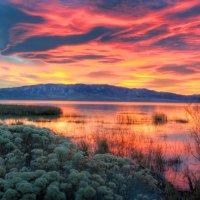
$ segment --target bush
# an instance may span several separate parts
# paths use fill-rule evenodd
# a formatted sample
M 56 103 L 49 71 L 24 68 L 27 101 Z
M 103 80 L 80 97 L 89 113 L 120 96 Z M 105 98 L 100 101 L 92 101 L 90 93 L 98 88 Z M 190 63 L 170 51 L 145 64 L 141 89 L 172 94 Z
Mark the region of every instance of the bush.
M 97 142 L 97 148 L 96 153 L 102 154 L 109 153 L 109 147 L 107 141 L 104 139 L 100 140 Z
M 17 125 L 13 126 L 8 126 L 0 125 L 0 162 L 1 166 L 0 171 L 0 199 L 7 200 L 16 199 L 63 200 L 68 199 L 85 200 L 124 199 L 135 199 L 145 195 L 145 199 L 160 199 L 164 192 L 158 186 L 158 182 L 149 171 L 136 165 L 131 163 L 130 160 L 108 154 L 97 154 L 93 156 L 86 155 L 67 139 L 59 136 L 54 135 L 47 129 L 43 129 L 32 126 Z
M 152 117 L 153 122 L 155 125 L 159 125 L 167 123 L 168 121 L 167 115 L 163 113 L 155 113 Z

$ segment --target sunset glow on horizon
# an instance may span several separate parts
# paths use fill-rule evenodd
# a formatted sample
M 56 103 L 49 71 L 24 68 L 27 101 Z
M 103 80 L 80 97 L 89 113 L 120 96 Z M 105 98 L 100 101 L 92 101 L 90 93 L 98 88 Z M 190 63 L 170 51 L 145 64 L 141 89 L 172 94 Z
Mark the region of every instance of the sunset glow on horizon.
M 132 88 L 145 88 L 160 91 L 164 91 L 173 92 L 181 94 L 200 94 L 200 0 L 159 0 L 155 1 L 143 0 L 97 0 L 93 1 L 87 0 L 54 0 L 50 1 L 46 0 L 2 0 L 0 3 L 0 88 L 47 83 L 53 83 L 72 84 L 76 83 L 95 84 L 107 84 Z

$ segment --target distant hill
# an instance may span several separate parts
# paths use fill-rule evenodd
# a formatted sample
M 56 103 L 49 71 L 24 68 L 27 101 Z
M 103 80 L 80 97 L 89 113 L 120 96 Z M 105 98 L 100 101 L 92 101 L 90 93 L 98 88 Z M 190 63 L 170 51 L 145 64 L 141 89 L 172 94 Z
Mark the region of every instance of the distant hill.
M 122 87 L 118 87 L 110 85 L 98 84 L 86 85 L 88 84 L 74 84 L 70 85 L 60 84 L 38 84 L 40 85 L 25 86 L 21 87 L 9 88 L 4 88 L 0 89 L 0 99 L 3 100 L 63 100 L 86 101 L 128 101 L 161 102 L 192 102 L 200 100 L 200 95 L 194 95 L 186 96 L 173 93 L 163 92 L 159 92 L 151 90 L 145 89 L 139 89 L 133 88 L 133 89 Z

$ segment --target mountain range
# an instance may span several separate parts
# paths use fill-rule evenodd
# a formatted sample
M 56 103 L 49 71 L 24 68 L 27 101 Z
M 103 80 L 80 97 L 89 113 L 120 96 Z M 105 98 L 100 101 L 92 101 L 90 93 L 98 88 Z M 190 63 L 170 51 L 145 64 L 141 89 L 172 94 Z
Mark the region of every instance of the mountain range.
M 182 95 L 173 93 L 165 92 L 159 92 L 151 90 L 145 89 L 119 87 L 110 85 L 102 84 L 90 84 L 92 85 L 84 84 L 71 84 L 67 85 L 63 84 L 41 84 L 37 85 L 25 86 L 20 87 L 8 88 L 0 88 L 0 99 L 3 100 L 53 100 L 88 101 L 125 101 L 129 102 L 133 101 L 154 102 L 200 102 L 200 95 Z

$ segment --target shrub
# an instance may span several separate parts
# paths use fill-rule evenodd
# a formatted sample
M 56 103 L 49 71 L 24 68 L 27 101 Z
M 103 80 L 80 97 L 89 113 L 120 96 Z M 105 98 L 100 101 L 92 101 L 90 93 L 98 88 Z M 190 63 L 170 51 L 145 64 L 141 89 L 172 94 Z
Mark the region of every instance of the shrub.
M 109 147 L 107 141 L 104 139 L 100 140 L 97 142 L 97 148 L 96 153 L 102 154 L 109 153 Z
M 153 114 L 152 118 L 153 122 L 155 125 L 159 125 L 167 123 L 168 121 L 167 115 L 163 113 L 157 113 Z
M 97 154 L 93 156 L 89 156 L 80 150 L 66 138 L 54 135 L 47 129 L 43 129 L 32 126 L 17 125 L 13 126 L 7 126 L 1 125 L 0 128 L 0 162 L 1 166 L 0 171 L 0 199 L 7 200 L 23 199 L 58 200 L 72 199 L 91 200 L 115 199 L 118 200 L 125 199 L 125 200 L 138 198 L 141 195 L 146 196 L 150 199 L 160 199 L 164 192 L 158 187 L 158 182 L 149 171 L 131 163 L 130 160 L 108 154 L 108 146 L 104 141 L 100 144 L 99 152 L 107 154 Z

